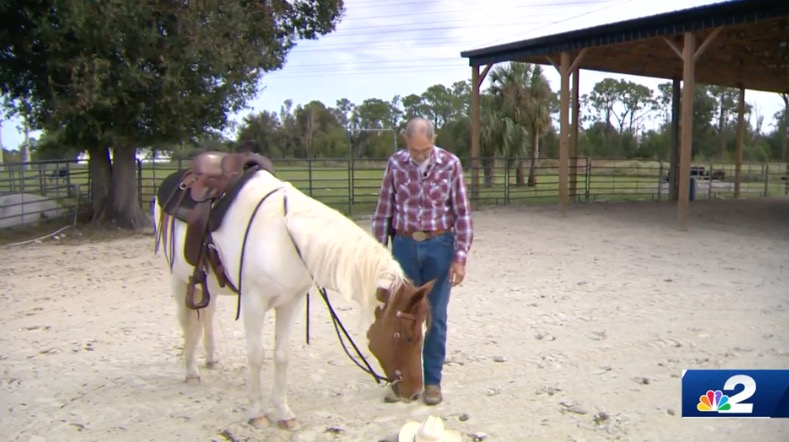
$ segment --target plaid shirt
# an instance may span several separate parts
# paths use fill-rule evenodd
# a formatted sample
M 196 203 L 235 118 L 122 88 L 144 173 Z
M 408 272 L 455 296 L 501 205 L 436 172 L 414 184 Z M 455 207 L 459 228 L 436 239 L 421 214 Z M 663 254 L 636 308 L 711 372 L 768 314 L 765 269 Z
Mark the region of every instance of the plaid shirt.
M 376 209 L 372 219 L 372 231 L 377 240 L 386 246 L 388 242 L 390 222 L 393 229 L 397 231 L 416 231 L 453 230 L 455 246 L 454 261 L 465 264 L 473 237 L 473 226 L 470 207 L 465 186 L 462 165 L 457 156 L 435 145 L 430 156 L 427 170 L 424 177 L 406 150 L 400 150 L 389 158 L 385 171 Z

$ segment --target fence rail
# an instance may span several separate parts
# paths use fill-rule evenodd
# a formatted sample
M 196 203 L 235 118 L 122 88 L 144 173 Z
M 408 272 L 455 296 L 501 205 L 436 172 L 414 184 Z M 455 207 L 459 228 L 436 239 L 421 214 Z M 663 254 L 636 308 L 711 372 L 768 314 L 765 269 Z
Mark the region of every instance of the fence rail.
M 12 227 L 36 224 L 44 220 L 76 220 L 77 215 L 86 211 L 89 203 L 89 173 L 86 165 L 71 161 L 58 160 L 23 163 L 5 163 L 0 166 L 0 230 Z
M 72 216 L 90 201 L 88 165 L 71 161 L 51 161 L 30 163 L 4 164 L 0 176 L 0 228 L 44 219 Z M 273 161 L 278 175 L 311 196 L 349 215 L 373 211 L 387 159 L 344 159 L 282 159 Z M 669 199 L 668 162 L 621 159 L 596 159 L 586 157 L 571 159 L 569 194 L 573 200 L 581 202 L 610 201 L 665 201 Z M 479 205 L 553 204 L 558 201 L 558 160 L 548 158 L 540 160 L 530 175 L 528 161 L 519 164 L 498 158 L 482 158 L 478 199 Z M 788 164 L 776 163 L 746 163 L 742 165 L 740 197 L 759 197 L 789 194 Z M 734 163 L 714 161 L 695 161 L 690 172 L 696 187 L 691 191 L 694 199 L 734 198 Z M 137 162 L 137 189 L 141 207 L 147 210 L 162 180 L 170 174 L 190 166 L 187 160 L 168 163 L 145 161 Z M 467 185 L 471 186 L 471 171 L 467 164 L 465 173 Z M 45 208 L 40 208 L 42 199 L 52 202 Z

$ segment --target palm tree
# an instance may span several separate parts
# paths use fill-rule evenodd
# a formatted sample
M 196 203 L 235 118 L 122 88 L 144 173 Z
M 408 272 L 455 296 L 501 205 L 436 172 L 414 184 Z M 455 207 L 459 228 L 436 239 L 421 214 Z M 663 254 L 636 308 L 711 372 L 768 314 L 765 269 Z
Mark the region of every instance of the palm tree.
M 551 89 L 539 66 L 526 63 L 511 63 L 497 67 L 490 73 L 491 83 L 489 90 L 498 114 L 496 124 L 490 130 L 499 130 L 500 148 L 504 154 L 509 168 L 512 160 L 516 160 L 516 185 L 521 186 L 526 184 L 523 159 L 527 153 L 527 146 L 531 145 L 529 156 L 531 160 L 529 185 L 535 185 L 534 171 L 539 151 L 539 138 L 544 135 L 550 124 L 550 107 Z
M 529 84 L 529 97 L 527 113 L 528 124 L 530 128 L 531 142 L 530 164 L 527 186 L 536 186 L 535 170 L 539 157 L 539 142 L 541 137 L 546 134 L 551 124 L 551 103 L 555 96 L 548 81 L 543 74 L 541 66 L 534 64 Z
M 491 188 L 495 183 L 494 165 L 496 154 L 505 152 L 504 147 L 506 144 L 505 135 L 506 129 L 503 122 L 506 117 L 502 114 L 501 110 L 495 105 L 493 96 L 486 94 L 481 97 L 481 125 L 480 141 L 481 159 L 484 176 L 484 185 Z

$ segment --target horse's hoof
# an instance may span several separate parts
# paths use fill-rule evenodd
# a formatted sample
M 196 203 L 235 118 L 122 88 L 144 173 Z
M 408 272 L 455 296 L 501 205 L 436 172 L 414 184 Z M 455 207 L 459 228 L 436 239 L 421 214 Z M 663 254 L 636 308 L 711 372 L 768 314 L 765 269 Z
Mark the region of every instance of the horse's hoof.
M 278 421 L 278 428 L 289 431 L 296 431 L 300 429 L 301 425 L 295 417 L 291 419 L 287 419 Z
M 218 360 L 208 360 L 210 361 L 206 361 L 206 368 L 211 369 L 216 368 L 216 367 L 218 364 Z
M 271 424 L 271 422 L 267 416 L 258 416 L 260 417 L 256 417 L 249 420 L 249 424 L 255 428 L 259 429 L 268 428 Z
M 201 379 L 199 375 L 187 375 L 185 379 L 185 383 L 189 384 L 194 383 L 200 383 Z

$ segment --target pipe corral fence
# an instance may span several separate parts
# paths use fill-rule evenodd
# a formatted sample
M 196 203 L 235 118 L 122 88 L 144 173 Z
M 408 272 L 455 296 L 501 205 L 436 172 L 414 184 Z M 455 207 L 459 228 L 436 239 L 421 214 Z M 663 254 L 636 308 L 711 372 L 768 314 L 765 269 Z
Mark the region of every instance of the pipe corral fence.
M 83 161 L 41 161 L 26 163 L 4 163 L 0 169 L 0 229 L 57 219 L 75 219 L 77 214 L 87 210 L 91 201 L 88 165 Z M 289 182 L 307 194 L 347 215 L 371 213 L 375 207 L 386 159 L 317 158 L 313 159 L 276 159 L 274 164 L 278 177 Z M 571 160 L 570 183 L 571 200 L 579 202 L 622 201 L 666 201 L 670 200 L 669 161 L 654 161 L 581 157 Z M 481 158 L 478 206 L 529 204 L 558 204 L 558 160 L 549 157 L 539 160 L 530 174 L 530 163 L 527 159 L 520 163 L 497 158 Z M 735 198 L 735 163 L 719 161 L 694 161 L 691 168 L 692 187 L 691 200 Z M 740 198 L 765 197 L 789 194 L 788 164 L 783 162 L 743 163 Z M 137 188 L 140 206 L 147 211 L 161 181 L 169 174 L 189 167 L 190 159 L 169 162 L 137 160 Z M 470 164 L 465 164 L 466 182 L 471 194 Z

